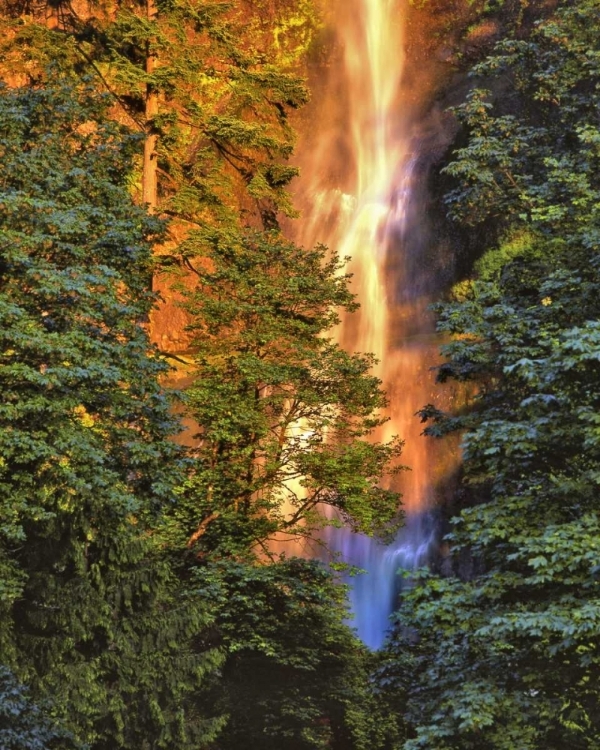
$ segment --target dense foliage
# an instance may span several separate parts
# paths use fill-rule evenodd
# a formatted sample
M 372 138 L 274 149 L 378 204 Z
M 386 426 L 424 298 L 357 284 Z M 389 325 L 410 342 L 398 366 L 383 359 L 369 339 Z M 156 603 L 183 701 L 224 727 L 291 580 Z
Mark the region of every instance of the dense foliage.
M 296 54 L 284 42 L 311 25 L 282 4 L 286 27 L 271 51 L 251 49 L 262 27 L 246 36 L 226 5 L 199 3 L 196 9 L 162 5 L 144 20 L 142 8 L 121 8 L 116 17 L 78 17 L 72 7 L 53 8 L 45 18 L 11 5 L 4 19 L 6 56 L 14 83 L 27 78 L 27 86 L 0 91 L 0 149 L 5 170 L 0 178 L 2 359 L 3 403 L 1 414 L 0 661 L 8 667 L 6 693 L 15 697 L 3 727 L 17 747 L 85 746 L 90 748 L 235 747 L 243 733 L 254 747 L 285 742 L 299 748 L 369 746 L 368 656 L 345 622 L 344 593 L 320 564 L 286 560 L 265 567 L 273 552 L 263 545 L 278 532 L 309 534 L 318 502 L 328 503 L 359 527 L 384 534 L 396 511 L 396 495 L 378 490 L 378 480 L 400 447 L 368 444 L 364 438 L 380 421 L 376 411 L 384 402 L 368 356 L 349 356 L 325 338 L 340 309 L 355 306 L 337 262 L 322 248 L 304 252 L 276 232 L 276 211 L 291 209 L 284 188 L 295 172 L 284 164 L 293 140 L 285 113 L 307 97 L 299 78 L 276 66 Z M 147 321 L 155 306 L 153 246 L 162 252 L 163 277 L 179 269 L 189 322 L 192 385 L 174 408 L 164 391 L 168 368 L 148 340 Z M 160 184 L 153 212 L 177 218 L 169 226 L 133 203 L 129 192 L 147 178 L 148 143 L 158 155 Z M 175 446 L 175 407 L 197 421 L 199 447 L 187 451 Z M 132 138 L 127 129 L 150 100 L 159 107 Z M 264 675 L 261 691 L 248 682 L 255 669 Z M 147 68 L 160 49 L 161 65 Z
M 367 674 L 373 658 L 345 624 L 346 611 L 345 592 L 318 562 L 296 559 L 283 560 L 270 565 L 254 567 L 234 562 L 222 562 L 212 571 L 213 587 L 206 590 L 207 599 L 218 603 L 220 629 L 229 653 L 223 669 L 221 706 L 231 718 L 219 739 L 218 746 L 223 750 L 235 750 L 241 746 L 250 750 L 277 750 L 282 747 L 298 750 L 324 748 L 370 750 L 381 729 L 376 720 L 376 705 L 370 692 Z
M 217 234 L 211 238 L 212 252 L 198 261 L 196 285 L 187 293 L 186 308 L 192 321 L 189 327 L 194 381 L 184 395 L 189 412 L 201 427 L 193 453 L 195 468 L 184 484 L 178 509 L 189 513 L 187 524 L 195 532 L 190 544 L 200 543 L 199 549 L 242 553 L 256 547 L 269 554 L 265 543 L 277 533 L 282 540 L 311 535 L 326 519 L 320 509 L 328 505 L 349 523 L 370 533 L 384 533 L 395 526 L 398 504 L 398 494 L 380 488 L 379 481 L 401 449 L 396 440 L 386 445 L 366 439 L 382 421 L 375 411 L 385 403 L 376 378 L 369 374 L 373 357 L 347 354 L 326 335 L 339 320 L 338 309 L 355 307 L 337 258 L 328 258 L 325 248 L 303 251 L 274 232 L 230 236 L 226 242 Z M 190 236 L 181 249 L 194 248 L 195 234 Z
M 347 354 L 330 337 L 341 313 L 356 309 L 340 259 L 323 247 L 300 249 L 280 234 L 279 217 L 294 214 L 287 188 L 296 171 L 287 162 L 294 140 L 289 113 L 308 99 L 304 83 L 292 67 L 308 50 L 319 20 L 309 0 L 125 2 L 116 6 L 2 2 L 0 69 L 13 88 L 0 88 L 0 561 L 0 746 L 20 750 L 61 748 L 263 750 L 600 750 L 600 519 L 596 497 L 600 476 L 600 261 L 599 0 L 544 5 L 540 22 L 530 23 L 539 5 L 474 3 L 472 12 L 486 19 L 499 12 L 512 30 L 472 71 L 474 86 L 456 114 L 462 126 L 445 173 L 448 209 L 477 260 L 439 311 L 447 358 L 438 376 L 472 384 L 473 400 L 457 415 L 423 408 L 431 436 L 463 433 L 462 511 L 452 521 L 450 575 L 420 574 L 404 597 L 389 644 L 381 655 L 368 654 L 346 623 L 345 590 L 322 564 L 278 554 L 332 522 L 384 537 L 398 527 L 397 496 L 380 488 L 383 476 L 396 470 L 401 443 L 372 443 L 385 400 L 368 354 Z M 156 279 L 177 292 L 187 323 L 186 351 L 171 357 L 188 383 L 175 402 L 164 386 L 170 370 L 148 339 Z M 177 447 L 179 415 L 192 426 Z
M 231 3 L 208 0 L 161 2 L 132 0 L 112 7 L 84 3 L 76 8 L 68 3 L 43 3 L 32 12 L 18 3 L 6 2 L 0 25 L 5 39 L 2 49 L 5 73 L 13 78 L 43 80 L 48 63 L 92 76 L 97 88 L 111 92 L 114 115 L 145 135 L 144 163 L 140 155 L 135 183 L 143 200 L 180 220 L 183 227 L 212 224 L 215 229 L 252 220 L 271 226 L 277 223 L 277 212 L 294 213 L 285 188 L 298 170 L 285 163 L 293 148 L 294 134 L 288 122 L 288 113 L 307 101 L 307 87 L 288 65 L 309 42 L 317 22 L 314 9 L 308 0 L 292 11 L 285 1 L 262 8 L 262 25 L 254 8 L 244 10 Z M 267 37 L 262 29 L 266 21 L 276 33 Z
M 6 750 L 44 750 L 48 748 L 74 748 L 71 737 L 65 732 L 60 730 L 38 705 L 32 702 L 25 689 L 7 668 L 1 666 L 0 671 L 0 746 Z
M 105 119 L 105 106 L 89 90 L 74 90 L 67 82 L 55 88 L 3 90 L 0 99 L 0 152 L 4 168 L 0 180 L 0 223 L 2 231 L 0 286 L 2 408 L 0 412 L 0 531 L 1 589 L 0 645 L 2 660 L 42 696 L 52 697 L 55 713 L 77 738 L 100 748 L 194 746 L 196 734 L 211 735 L 211 723 L 203 718 L 199 690 L 203 674 L 215 665 L 215 657 L 196 644 L 209 619 L 200 601 L 189 599 L 148 534 L 171 495 L 180 470 L 174 444 L 168 440 L 175 428 L 157 378 L 166 368 L 150 347 L 142 321 L 153 302 L 148 290 L 152 239 L 161 227 L 131 202 L 125 185 L 133 142 Z
M 474 73 L 489 89 L 476 88 L 458 112 L 469 136 L 446 170 L 458 180 L 448 199 L 452 213 L 468 226 L 486 223 L 490 245 L 476 265 L 476 279 L 458 285 L 453 302 L 441 307 L 441 329 L 455 335 L 439 377 L 476 382 L 478 390 L 470 409 L 457 416 L 442 415 L 430 406 L 423 414 L 434 420 L 430 434 L 464 430 L 465 483 L 471 502 L 454 521 L 450 539 L 456 560 L 471 556 L 470 576 L 444 578 L 423 577 L 408 596 L 401 612 L 391 657 L 398 670 L 412 668 L 419 676 L 409 688 L 409 717 L 415 725 L 415 737 L 405 748 L 499 749 L 599 748 L 600 592 L 598 561 L 600 522 L 597 495 L 600 460 L 598 451 L 600 268 L 598 261 L 600 168 L 598 1 L 587 0 L 561 7 L 524 37 L 503 40 Z

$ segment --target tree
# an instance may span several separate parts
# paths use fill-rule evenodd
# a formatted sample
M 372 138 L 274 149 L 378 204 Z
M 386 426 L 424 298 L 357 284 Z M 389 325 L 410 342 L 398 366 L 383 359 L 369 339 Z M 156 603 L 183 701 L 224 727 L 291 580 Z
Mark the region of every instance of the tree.
M 0 19 L 0 75 L 11 81 L 43 81 L 48 64 L 63 70 L 91 76 L 99 90 L 110 92 L 113 100 L 111 115 L 144 135 L 130 180 L 136 199 L 147 203 L 151 211 L 171 218 L 169 234 L 155 251 L 168 257 L 175 266 L 183 261 L 176 249 L 189 230 L 210 224 L 216 232 L 244 226 L 276 227 L 282 214 L 295 215 L 287 189 L 298 169 L 289 163 L 295 138 L 289 114 L 307 101 L 308 91 L 297 71 L 299 55 L 308 49 L 317 21 L 309 0 L 298 7 L 285 0 L 270 3 L 242 1 L 232 3 L 203 0 L 164 2 L 128 1 L 115 6 L 60 3 L 42 4 L 36 10 L 10 0 L 0 6 L 4 14 Z M 163 274 L 155 285 L 165 299 L 151 317 L 151 328 L 162 348 L 181 351 L 188 345 L 181 332 L 184 325 L 170 274 Z M 265 18 L 273 24 L 274 34 L 265 32 Z
M 372 750 L 374 702 L 370 696 L 369 671 L 372 656 L 353 634 L 344 620 L 347 616 L 345 590 L 319 562 L 295 558 L 260 566 L 234 561 L 219 561 L 201 580 L 206 597 L 218 610 L 216 625 L 228 654 L 223 668 L 220 699 L 223 713 L 228 714 L 229 720 L 217 742 L 218 750 L 231 750 L 242 747 L 252 750 L 274 750 L 284 747 L 294 750 L 329 748 L 336 750 Z
M 48 27 L 45 16 L 40 18 L 11 3 L 5 8 L 3 52 L 9 62 L 8 75 L 41 76 L 48 62 L 93 76 L 99 89 L 110 91 L 115 103 L 113 115 L 144 133 L 144 156 L 139 165 L 140 196 L 150 207 L 181 219 L 180 233 L 191 224 L 211 222 L 215 226 L 253 222 L 273 226 L 279 212 L 294 213 L 285 188 L 298 171 L 286 162 L 293 148 L 294 134 L 288 122 L 289 112 L 306 102 L 308 93 L 300 77 L 289 70 L 300 51 L 306 49 L 317 21 L 309 1 L 291 11 L 286 1 L 273 5 L 266 14 L 279 33 L 270 39 L 257 24 L 254 8 L 239 10 L 235 4 L 204 0 L 164 2 L 131 1 L 110 9 L 94 6 L 78 13 L 70 5 L 60 4 L 60 25 Z M 302 29 L 304 38 L 298 39 L 298 29 Z
M 287 121 L 289 111 L 305 103 L 308 93 L 300 78 L 282 68 L 268 46 L 256 49 L 255 40 L 227 4 L 199 1 L 191 4 L 181 2 L 152 6 L 147 19 L 140 19 L 140 8 L 134 3 L 123 5 L 106 30 L 106 52 L 109 71 L 118 92 L 133 101 L 145 97 L 147 137 L 157 150 L 153 169 L 161 168 L 161 209 L 193 223 L 236 223 L 248 213 L 256 213 L 266 226 L 273 226 L 278 210 L 293 213 L 285 188 L 298 170 L 282 163 L 291 155 L 294 137 Z M 139 67 L 142 59 L 146 59 L 145 68 Z M 151 179 L 145 170 L 144 182 Z
M 50 748 L 70 748 L 75 747 L 71 741 L 71 737 L 66 733 L 55 727 L 53 723 L 41 709 L 31 701 L 25 688 L 15 679 L 13 674 L 4 667 L 0 667 L 0 746 L 5 750 L 50 750 Z
M 478 278 L 460 286 L 460 297 L 441 307 L 441 329 L 455 335 L 439 377 L 475 382 L 479 390 L 470 408 L 459 415 L 445 415 L 430 406 L 423 415 L 434 420 L 430 434 L 464 430 L 465 485 L 471 501 L 454 520 L 450 537 L 455 561 L 467 555 L 472 559 L 470 574 L 445 578 L 425 574 L 406 597 L 390 652 L 398 680 L 408 667 L 416 677 L 409 689 L 409 715 L 415 734 L 404 748 L 502 750 L 597 749 L 599 745 L 600 608 L 598 570 L 600 522 L 597 494 L 600 460 L 598 449 L 600 271 L 598 261 L 600 135 L 597 102 L 600 79 L 596 0 L 562 7 L 535 27 L 529 37 L 501 41 L 494 55 L 475 69 L 501 97 L 476 91 L 459 111 L 468 128 L 468 140 L 447 169 L 459 182 L 449 198 L 452 211 L 468 225 L 492 220 L 503 240 L 477 263 Z
M 152 269 L 151 242 L 164 228 L 131 202 L 126 186 L 136 141 L 106 119 L 106 104 L 86 88 L 64 79 L 53 88 L 3 89 L 0 96 L 0 153 L 4 169 L 0 177 L 0 380 L 3 396 L 0 437 L 0 642 L 2 661 L 31 687 L 33 700 L 52 695 L 54 713 L 76 738 L 96 748 L 191 747 L 213 736 L 218 724 L 202 711 L 201 684 L 219 660 L 201 643 L 209 618 L 202 604 L 179 585 L 152 532 L 181 475 L 177 448 L 170 440 L 176 429 L 158 379 L 168 369 L 150 346 L 143 323 L 155 299 L 148 289 Z
M 200 427 L 192 454 L 194 468 L 181 488 L 180 529 L 187 529 L 189 547 L 244 555 L 251 548 L 269 554 L 266 542 L 277 534 L 286 538 L 309 537 L 326 520 L 321 510 L 327 506 L 355 528 L 371 533 L 391 531 L 398 512 L 398 494 L 382 488 L 381 482 L 400 450 L 398 439 L 382 445 L 367 438 L 383 421 L 376 411 L 386 403 L 377 379 L 369 374 L 373 359 L 365 355 L 349 355 L 326 336 L 339 319 L 337 308 L 353 309 L 354 303 L 338 260 L 321 247 L 306 251 L 283 239 L 279 233 L 232 234 L 224 241 L 221 233 L 204 232 L 197 242 L 202 247 L 212 242 L 211 252 L 191 266 L 198 281 L 188 293 L 186 308 L 190 315 L 191 383 L 185 394 L 187 409 Z M 195 233 L 182 246 L 182 252 L 195 260 L 198 255 Z

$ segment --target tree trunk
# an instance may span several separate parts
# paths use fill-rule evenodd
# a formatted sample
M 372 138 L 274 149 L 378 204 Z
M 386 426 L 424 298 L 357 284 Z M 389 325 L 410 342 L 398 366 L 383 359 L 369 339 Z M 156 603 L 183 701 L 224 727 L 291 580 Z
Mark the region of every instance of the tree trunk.
M 145 117 L 146 137 L 145 135 L 142 186 L 142 201 L 148 205 L 149 212 L 154 213 L 157 207 L 157 153 L 156 149 L 158 136 L 155 130 L 154 119 L 158 113 L 158 92 L 152 83 L 148 82 L 146 86 Z M 151 42 L 148 40 L 146 54 L 146 71 L 148 75 L 152 75 L 157 65 L 156 53 L 152 49 Z M 150 22 L 155 22 L 157 14 L 157 9 L 155 0 L 146 0 L 147 17 Z

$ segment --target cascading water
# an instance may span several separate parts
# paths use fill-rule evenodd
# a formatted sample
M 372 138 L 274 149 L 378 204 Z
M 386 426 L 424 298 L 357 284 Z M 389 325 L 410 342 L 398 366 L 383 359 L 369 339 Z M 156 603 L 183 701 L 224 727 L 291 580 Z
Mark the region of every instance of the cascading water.
M 400 581 L 397 569 L 415 569 L 427 560 L 435 541 L 435 516 L 432 510 L 435 476 L 432 446 L 420 435 L 422 428 L 414 412 L 432 400 L 433 379 L 429 370 L 436 358 L 427 274 L 423 269 L 423 249 L 426 243 L 420 228 L 418 190 L 419 140 L 416 136 L 414 110 L 402 95 L 405 78 L 403 0 L 341 0 L 334 9 L 338 56 L 330 63 L 326 85 L 316 84 L 321 110 L 318 140 L 301 149 L 302 174 L 298 193 L 304 208 L 300 240 L 305 246 L 321 241 L 351 259 L 349 270 L 353 275 L 353 287 L 362 309 L 344 321 L 338 340 L 348 349 L 375 353 L 380 361 L 376 373 L 381 379 L 390 399 L 389 420 L 376 437 L 384 441 L 397 434 L 407 442 L 402 461 L 412 470 L 403 474 L 398 488 L 402 493 L 407 523 L 393 544 L 388 547 L 344 529 L 329 530 L 329 545 L 338 550 L 345 561 L 367 572 L 352 579 L 351 601 L 357 633 L 369 647 L 377 648 L 382 644 Z

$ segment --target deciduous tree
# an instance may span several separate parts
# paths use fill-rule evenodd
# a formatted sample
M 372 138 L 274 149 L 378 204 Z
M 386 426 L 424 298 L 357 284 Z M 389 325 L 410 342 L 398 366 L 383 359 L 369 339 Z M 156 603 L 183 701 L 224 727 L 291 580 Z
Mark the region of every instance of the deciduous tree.
M 214 735 L 217 724 L 203 713 L 200 689 L 218 658 L 201 644 L 209 618 L 203 605 L 181 586 L 153 538 L 161 511 L 172 502 L 172 487 L 180 478 L 176 446 L 169 440 L 176 429 L 158 379 L 167 368 L 150 346 L 143 322 L 154 300 L 148 285 L 151 269 L 151 240 L 161 234 L 162 226 L 133 204 L 126 189 L 134 141 L 106 118 L 106 105 L 89 90 L 63 80 L 53 88 L 2 89 L 0 96 L 0 230 L 0 379 L 2 394 L 0 413 L 0 646 L 2 660 L 31 688 L 34 701 L 51 695 L 55 714 L 76 738 L 94 748 L 193 747 Z
M 441 308 L 441 329 L 455 335 L 439 375 L 477 383 L 478 392 L 472 405 L 460 415 L 444 415 L 430 407 L 423 414 L 434 420 L 430 433 L 464 430 L 465 483 L 472 501 L 454 521 L 450 540 L 455 558 L 468 554 L 473 561 L 469 575 L 447 577 L 423 576 L 407 596 L 391 648 L 399 676 L 406 668 L 417 677 L 410 688 L 409 715 L 416 733 L 405 749 L 520 750 L 595 749 L 599 747 L 600 583 L 598 576 L 600 521 L 597 493 L 600 464 L 598 421 L 600 341 L 600 267 L 598 261 L 600 174 L 598 1 L 564 5 L 533 29 L 530 37 L 501 41 L 494 55 L 476 69 L 498 96 L 475 91 L 460 112 L 468 128 L 468 140 L 447 169 L 458 181 L 448 200 L 453 213 L 468 224 L 492 219 L 503 241 L 489 249 L 476 267 L 478 277 L 461 286 L 459 299 Z
M 351 309 L 355 306 L 339 261 L 321 246 L 307 251 L 285 240 L 278 232 L 230 235 L 225 241 L 220 233 L 205 233 L 199 239 L 199 247 L 211 246 L 211 252 L 200 258 L 194 233 L 182 247 L 198 280 L 188 296 L 186 306 L 192 321 L 189 330 L 193 355 L 190 373 L 193 381 L 186 392 L 186 405 L 200 427 L 193 452 L 194 468 L 182 489 L 181 509 L 187 516 L 181 527 L 190 529 L 189 545 L 234 552 L 260 547 L 267 553 L 266 542 L 277 534 L 287 537 L 307 537 L 326 520 L 322 509 L 329 507 L 334 516 L 368 533 L 390 533 L 398 514 L 398 494 L 382 488 L 382 479 L 392 471 L 401 446 L 397 439 L 385 444 L 368 439 L 382 420 L 378 410 L 386 403 L 378 380 L 370 374 L 372 356 L 348 354 L 328 337 L 341 308 Z

